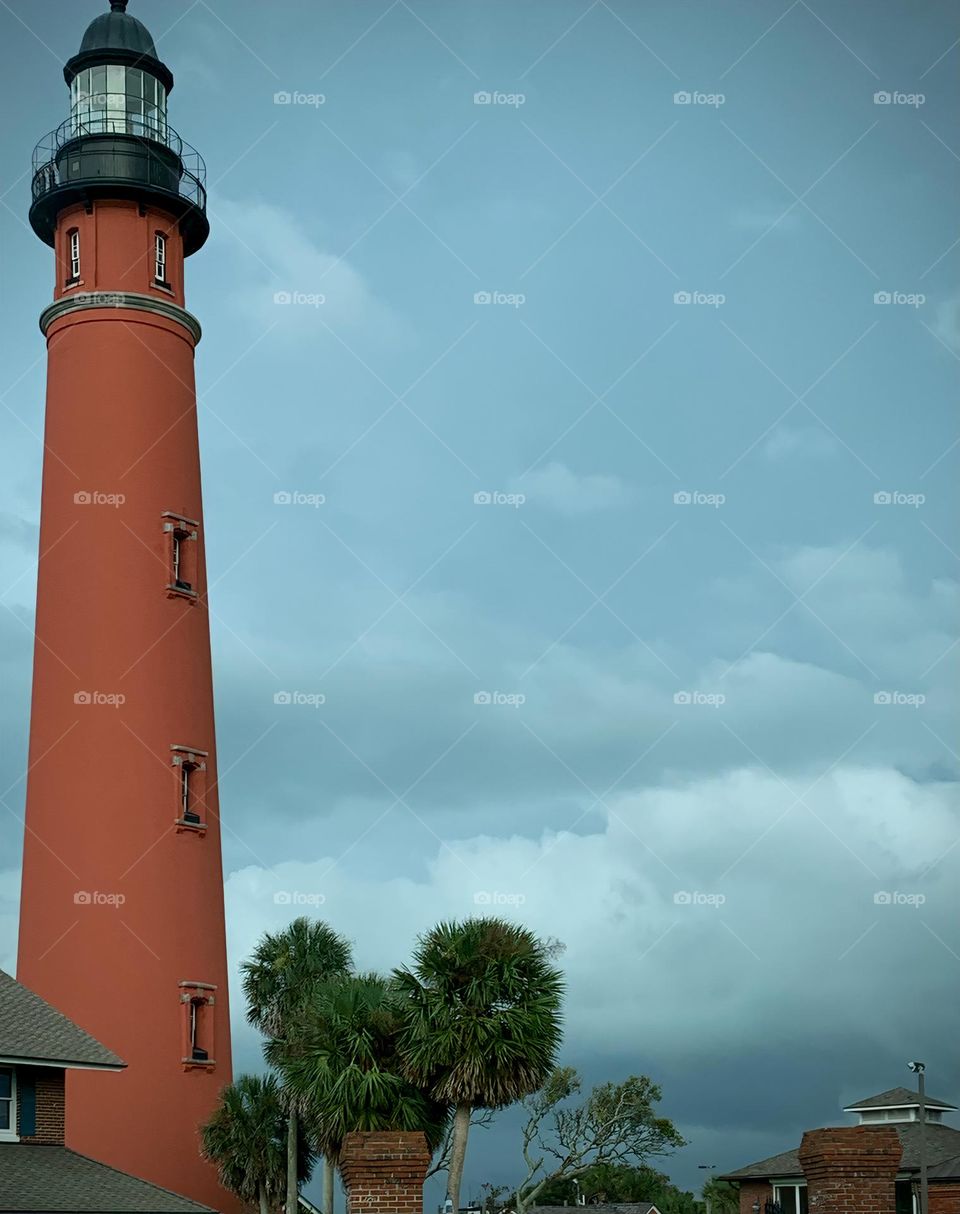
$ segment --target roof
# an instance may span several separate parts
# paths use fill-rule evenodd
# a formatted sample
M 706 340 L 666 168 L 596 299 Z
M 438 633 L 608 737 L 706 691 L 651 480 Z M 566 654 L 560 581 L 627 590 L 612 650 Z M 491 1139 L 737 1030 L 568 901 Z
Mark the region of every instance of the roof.
M 63 1067 L 89 1067 L 98 1069 L 119 1070 L 126 1065 L 118 1056 L 33 992 L 0 969 L 0 1059 L 22 1063 Z
M 106 1166 L 60 1146 L 8 1143 L 0 1145 L 0 1211 L 15 1211 L 19 1214 L 213 1214 L 212 1209 Z
M 928 1178 L 932 1180 L 956 1180 L 960 1179 L 960 1154 L 938 1164 L 932 1167 L 928 1168 Z
M 788 1176 L 798 1176 L 803 1175 L 798 1156 L 799 1147 L 720 1176 L 719 1179 L 738 1181 L 752 1179 L 769 1179 Z M 938 1123 L 926 1123 L 927 1163 L 932 1167 L 960 1155 L 960 1130 Z M 858 1127 L 871 1131 L 892 1128 L 896 1130 L 904 1146 L 900 1169 L 905 1171 L 919 1170 L 919 1142 L 921 1127 L 919 1122 L 904 1123 L 890 1123 Z
M 105 49 L 119 49 L 156 59 L 157 53 L 153 37 L 140 21 L 126 12 L 126 0 L 116 0 L 116 4 L 111 4 L 111 11 L 95 18 L 88 27 L 81 42 L 80 53 Z
M 884 1092 L 846 1106 L 844 1111 L 853 1112 L 869 1109 L 901 1107 L 919 1107 L 919 1092 L 902 1087 L 897 1087 Z M 945 1110 L 955 1110 L 957 1106 L 941 1101 L 925 1094 L 925 1105 L 929 1108 L 937 1108 Z
M 635 1203 L 604 1203 L 590 1204 L 581 1208 L 592 1211 L 597 1211 L 601 1214 L 660 1214 L 659 1210 L 653 1203 L 645 1202 L 637 1202 Z M 533 1206 L 527 1214 L 570 1214 L 571 1209 L 578 1207 L 562 1206 Z

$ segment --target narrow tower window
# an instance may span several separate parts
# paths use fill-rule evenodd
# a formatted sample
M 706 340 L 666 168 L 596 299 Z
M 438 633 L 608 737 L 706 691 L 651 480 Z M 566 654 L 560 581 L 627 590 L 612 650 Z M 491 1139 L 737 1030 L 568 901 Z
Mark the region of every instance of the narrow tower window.
M 169 537 L 168 557 L 169 569 L 167 590 L 169 595 L 197 599 L 198 560 L 197 556 L 198 522 L 170 512 L 163 512 L 164 530 Z
M 155 236 L 155 283 L 164 286 L 169 286 L 167 279 L 167 238 L 165 234 L 158 232 Z
M 182 1036 L 183 1044 L 182 1062 L 184 1066 L 211 1068 L 215 1065 L 214 1040 L 214 1010 L 216 986 L 200 982 L 180 982 L 180 997 L 183 1014 Z
M 171 745 L 172 762 L 177 778 L 177 802 L 175 823 L 178 831 L 190 831 L 205 832 L 206 762 L 207 752 L 180 745 Z
M 78 229 L 73 229 L 68 234 L 69 251 L 68 249 L 70 274 L 67 280 L 67 286 L 79 282 L 81 265 L 80 240 L 80 233 Z

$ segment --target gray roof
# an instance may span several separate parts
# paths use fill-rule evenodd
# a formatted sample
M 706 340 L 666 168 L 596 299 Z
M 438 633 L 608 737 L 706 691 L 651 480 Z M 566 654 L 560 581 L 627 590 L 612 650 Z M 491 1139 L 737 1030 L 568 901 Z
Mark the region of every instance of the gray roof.
M 0 1211 L 22 1214 L 215 1214 L 210 1208 L 108 1167 L 60 1146 L 6 1143 L 0 1145 Z
M 953 1180 L 960 1179 L 960 1154 L 933 1166 L 928 1169 L 928 1177 L 933 1180 Z
M 726 1180 L 769 1179 L 788 1176 L 798 1176 L 803 1175 L 798 1156 L 799 1147 L 725 1174 L 718 1178 Z M 927 1123 L 925 1127 L 926 1133 L 928 1165 L 934 1166 L 960 1154 L 960 1130 L 942 1124 Z M 903 1145 L 903 1153 L 900 1170 L 914 1171 L 919 1169 L 919 1140 L 921 1127 L 919 1122 L 892 1123 L 872 1125 L 863 1127 L 869 1131 L 891 1128 L 896 1130 Z
M 68 1067 L 79 1066 L 118 1070 L 126 1065 L 119 1057 L 34 993 L 0 969 L 0 1058 L 39 1065 Z
M 845 1106 L 845 1111 L 857 1111 L 863 1109 L 891 1107 L 919 1107 L 919 1092 L 910 1090 L 904 1087 L 898 1087 L 879 1094 Z M 936 1099 L 926 1094 L 925 1103 L 927 1107 L 948 1110 L 955 1110 L 957 1106 Z
M 586 1210 L 600 1212 L 600 1214 L 659 1214 L 659 1210 L 653 1203 L 645 1202 L 637 1202 L 635 1203 L 606 1203 L 590 1204 L 581 1208 Z M 531 1208 L 530 1214 L 571 1214 L 571 1210 L 579 1207 L 563 1206 L 535 1206 Z
M 118 49 L 132 51 L 138 54 L 153 58 L 158 57 L 153 38 L 142 22 L 124 11 L 117 9 L 97 16 L 88 27 L 83 37 L 80 50 L 81 54 L 96 50 L 109 49 Z

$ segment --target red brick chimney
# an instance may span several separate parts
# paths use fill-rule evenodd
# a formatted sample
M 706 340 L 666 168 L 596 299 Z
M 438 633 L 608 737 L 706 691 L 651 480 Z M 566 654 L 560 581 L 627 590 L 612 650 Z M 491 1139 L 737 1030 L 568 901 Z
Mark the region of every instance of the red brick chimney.
M 432 1157 L 423 1132 L 354 1132 L 346 1136 L 340 1158 L 339 1165 L 347 1196 L 347 1214 L 422 1214 L 424 1180 Z
M 895 1214 L 895 1181 L 902 1154 L 902 1144 L 894 1127 L 856 1127 L 819 1129 L 804 1132 L 798 1159 L 807 1181 L 810 1214 Z

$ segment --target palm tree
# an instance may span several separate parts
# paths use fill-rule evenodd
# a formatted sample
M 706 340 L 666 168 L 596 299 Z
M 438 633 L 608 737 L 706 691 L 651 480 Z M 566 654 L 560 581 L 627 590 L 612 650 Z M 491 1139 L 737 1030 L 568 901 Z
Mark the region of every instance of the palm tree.
M 258 1203 L 260 1214 L 268 1214 L 284 1196 L 286 1175 L 286 1115 L 279 1085 L 275 1076 L 243 1075 L 222 1090 L 216 1110 L 201 1130 L 203 1155 L 217 1165 L 221 1184 L 245 1201 Z M 302 1150 L 297 1161 L 300 1180 L 310 1179 L 310 1152 Z
M 423 1131 L 431 1151 L 441 1143 L 449 1120 L 449 1106 L 438 1102 L 404 1076 L 396 1048 L 402 1027 L 402 1008 L 391 982 L 377 974 L 366 974 L 334 979 L 316 988 L 309 1002 L 301 1010 L 297 1025 L 284 1047 L 273 1041 L 266 1048 L 268 1060 L 276 1062 L 321 1151 L 331 1160 L 339 1155 L 345 1136 L 354 1131 Z
M 265 934 L 250 957 L 241 967 L 248 1020 L 274 1042 L 273 1058 L 280 1056 L 290 1025 L 317 986 L 335 976 L 349 972 L 352 962 L 350 944 L 325 923 L 299 916 L 282 932 Z M 297 1214 L 298 1202 L 297 1165 L 300 1138 L 296 1103 L 289 1101 L 287 1130 L 287 1171 L 286 1214 Z M 325 1158 L 324 1185 L 325 1214 L 332 1214 L 332 1164 Z
M 398 970 L 394 977 L 405 1000 L 405 1022 L 400 1044 L 405 1072 L 413 1082 L 427 1087 L 438 1102 L 452 1104 L 455 1110 L 447 1192 L 457 1212 L 470 1119 L 474 1108 L 501 1109 L 539 1088 L 553 1067 L 561 1036 L 562 975 L 551 963 L 556 950 L 524 927 L 495 917 L 440 924 L 419 939 L 411 970 Z

